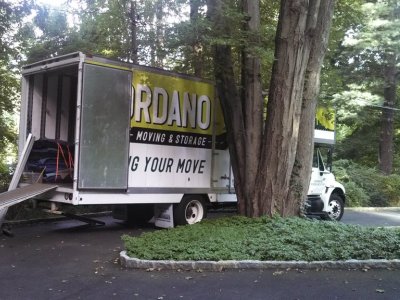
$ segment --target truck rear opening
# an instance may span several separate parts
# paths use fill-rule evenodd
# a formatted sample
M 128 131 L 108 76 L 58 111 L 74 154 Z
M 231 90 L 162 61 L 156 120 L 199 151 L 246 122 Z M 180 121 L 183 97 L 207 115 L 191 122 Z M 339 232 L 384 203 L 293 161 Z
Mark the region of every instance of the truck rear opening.
M 33 183 L 37 181 L 52 183 L 65 183 L 72 187 L 74 162 L 74 150 L 76 114 L 78 71 L 78 64 L 55 68 L 45 72 L 35 72 L 24 76 L 25 86 L 28 90 L 24 95 L 28 98 L 23 102 L 27 107 L 23 112 L 27 113 L 25 130 L 20 131 L 30 133 L 35 137 L 35 141 L 28 159 L 22 179 L 22 181 Z M 20 134 L 20 139 L 26 139 L 26 135 Z

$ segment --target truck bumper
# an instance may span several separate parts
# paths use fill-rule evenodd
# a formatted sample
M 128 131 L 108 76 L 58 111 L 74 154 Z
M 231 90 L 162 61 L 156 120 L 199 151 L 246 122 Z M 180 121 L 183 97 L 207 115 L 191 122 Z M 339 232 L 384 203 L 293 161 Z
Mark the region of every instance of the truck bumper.
M 305 205 L 305 212 L 306 216 L 318 216 L 323 217 L 327 216 L 327 212 L 323 211 L 324 205 L 324 203 L 320 196 L 321 195 L 308 195 L 307 198 Z

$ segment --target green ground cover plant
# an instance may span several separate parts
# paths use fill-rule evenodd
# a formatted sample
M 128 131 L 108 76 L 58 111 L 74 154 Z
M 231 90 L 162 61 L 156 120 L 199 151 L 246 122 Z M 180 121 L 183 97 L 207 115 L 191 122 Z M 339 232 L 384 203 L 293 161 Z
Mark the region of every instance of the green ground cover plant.
M 209 261 L 228 260 L 284 260 L 311 261 L 361 259 L 400 259 L 400 229 L 392 229 L 364 227 L 333 222 L 296 218 L 250 218 L 235 216 L 235 217 L 207 220 L 195 225 L 178 227 L 173 229 L 157 231 L 143 234 L 139 237 L 132 237 L 125 235 L 122 238 L 129 256 L 143 259 L 162 260 L 205 260 Z

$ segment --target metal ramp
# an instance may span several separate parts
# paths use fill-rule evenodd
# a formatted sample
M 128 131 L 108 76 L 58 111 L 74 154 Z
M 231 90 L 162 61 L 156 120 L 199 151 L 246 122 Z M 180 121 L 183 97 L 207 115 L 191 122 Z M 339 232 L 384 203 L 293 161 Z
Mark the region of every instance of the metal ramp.
M 56 189 L 59 186 L 56 184 L 49 184 L 37 183 L 29 185 L 16 189 L 0 194 L 0 210 L 6 209 L 11 206 L 21 202 L 42 194 Z
M 27 138 L 26 142 L 20 156 L 12 179 L 7 193 L 0 194 L 0 233 L 3 226 L 3 222 L 8 209 L 8 207 L 28 199 L 39 194 L 43 193 L 43 187 L 40 193 L 33 193 L 33 190 L 39 191 L 38 186 L 33 187 L 29 189 L 16 190 L 27 161 L 33 145 L 35 138 L 30 133 Z

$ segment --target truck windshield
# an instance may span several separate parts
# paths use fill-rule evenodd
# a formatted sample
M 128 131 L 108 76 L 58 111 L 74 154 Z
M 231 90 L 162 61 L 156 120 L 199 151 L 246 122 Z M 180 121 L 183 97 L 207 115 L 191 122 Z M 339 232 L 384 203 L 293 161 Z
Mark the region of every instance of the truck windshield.
M 313 156 L 313 168 L 317 168 L 321 171 L 324 171 L 325 169 L 323 160 L 321 155 L 320 148 L 315 148 Z
M 317 146 L 319 147 L 315 147 L 314 153 L 313 164 L 313 168 L 317 168 L 322 171 L 326 169 L 330 171 L 331 171 L 332 165 L 332 149 L 333 148 L 329 147 Z

